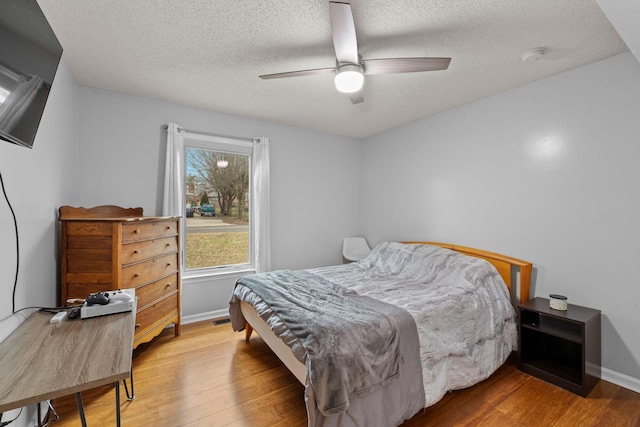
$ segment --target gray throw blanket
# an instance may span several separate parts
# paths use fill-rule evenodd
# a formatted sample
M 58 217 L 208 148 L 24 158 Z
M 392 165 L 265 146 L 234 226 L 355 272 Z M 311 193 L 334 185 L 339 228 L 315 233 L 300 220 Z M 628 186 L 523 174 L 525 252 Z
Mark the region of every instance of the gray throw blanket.
M 247 276 L 239 279 L 239 283 L 249 288 L 265 302 L 299 339 L 307 352 L 307 370 L 308 380 L 313 390 L 318 408 L 323 415 L 338 414 L 349 407 L 349 396 L 358 396 L 372 391 L 386 384 L 398 376 L 400 360 L 398 327 L 393 315 L 382 314 L 400 310 L 404 316 L 405 311 L 391 305 L 356 293 L 305 271 L 291 271 L 284 270 Z

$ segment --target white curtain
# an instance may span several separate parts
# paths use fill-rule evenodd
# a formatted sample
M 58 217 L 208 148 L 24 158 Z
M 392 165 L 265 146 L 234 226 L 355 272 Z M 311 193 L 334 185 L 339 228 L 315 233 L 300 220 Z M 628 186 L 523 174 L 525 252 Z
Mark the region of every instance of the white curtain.
M 252 164 L 253 187 L 251 192 L 253 211 L 254 215 L 252 219 L 254 230 L 254 255 L 256 272 L 262 272 L 269 271 L 271 267 L 270 230 L 270 177 L 269 154 L 269 138 L 263 137 L 253 139 Z
M 179 126 L 174 123 L 169 123 L 167 131 L 167 144 L 165 168 L 165 175 L 162 216 L 182 216 L 183 209 L 185 185 L 184 178 L 184 143 Z

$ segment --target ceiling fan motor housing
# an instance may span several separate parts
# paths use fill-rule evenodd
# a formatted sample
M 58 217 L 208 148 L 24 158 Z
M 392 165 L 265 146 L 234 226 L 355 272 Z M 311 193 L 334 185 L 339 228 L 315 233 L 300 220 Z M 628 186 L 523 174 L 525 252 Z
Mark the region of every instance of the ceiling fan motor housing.
M 364 80 L 364 71 L 362 65 L 347 63 L 346 64 L 342 64 L 337 67 L 337 73 L 335 77 L 335 84 L 338 91 L 345 93 L 353 93 L 358 91 L 362 88 Z

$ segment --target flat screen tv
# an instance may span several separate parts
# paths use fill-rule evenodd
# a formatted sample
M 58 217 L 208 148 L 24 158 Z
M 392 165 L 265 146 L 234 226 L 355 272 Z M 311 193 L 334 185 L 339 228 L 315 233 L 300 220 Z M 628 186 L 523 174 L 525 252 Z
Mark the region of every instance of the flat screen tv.
M 38 4 L 36 0 L 0 0 L 0 138 L 13 143 L 30 148 L 33 144 L 41 118 L 62 53 L 62 48 Z

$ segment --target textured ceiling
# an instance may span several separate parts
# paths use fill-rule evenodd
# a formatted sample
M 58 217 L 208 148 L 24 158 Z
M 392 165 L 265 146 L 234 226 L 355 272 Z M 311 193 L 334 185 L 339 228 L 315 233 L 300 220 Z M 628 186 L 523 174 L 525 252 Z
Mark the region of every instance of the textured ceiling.
M 288 71 L 335 66 L 327 0 L 236 0 L 142 1 L 120 0 L 103 1 L 37 0 L 64 48 L 63 57 L 77 82 L 83 85 L 342 135 L 361 138 L 626 51 L 627 47 L 594 0 L 540 0 L 518 1 L 490 0 L 386 0 L 351 1 L 360 53 L 364 59 L 422 56 L 452 57 L 449 70 L 406 74 L 365 76 L 364 103 L 353 106 L 348 97 L 336 91 L 331 75 L 261 81 L 257 75 Z M 525 63 L 521 61 L 521 53 L 537 46 L 548 50 L 543 60 Z

